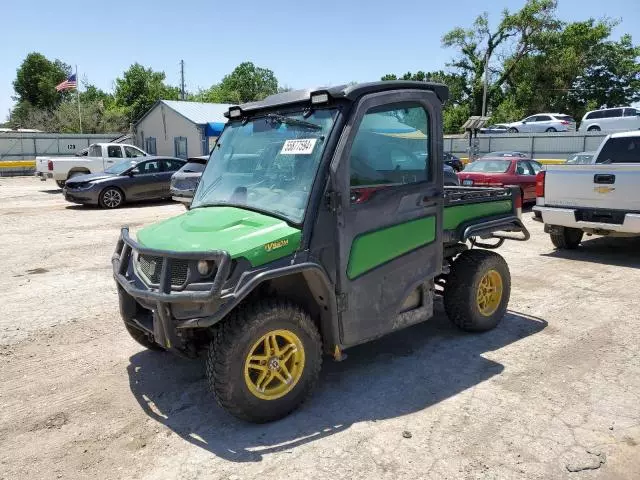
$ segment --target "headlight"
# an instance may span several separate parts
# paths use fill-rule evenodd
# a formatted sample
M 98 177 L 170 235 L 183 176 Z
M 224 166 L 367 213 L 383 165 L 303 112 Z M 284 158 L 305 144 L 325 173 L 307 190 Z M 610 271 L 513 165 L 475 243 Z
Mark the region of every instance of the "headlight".
M 198 272 L 201 276 L 205 277 L 211 274 L 213 269 L 213 263 L 209 261 L 202 260 L 197 262 L 197 267 Z

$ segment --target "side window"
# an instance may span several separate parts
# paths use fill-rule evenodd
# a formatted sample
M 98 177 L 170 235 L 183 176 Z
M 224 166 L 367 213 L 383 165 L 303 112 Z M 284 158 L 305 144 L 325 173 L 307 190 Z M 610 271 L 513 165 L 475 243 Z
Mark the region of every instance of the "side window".
M 624 111 L 624 116 L 628 117 L 629 116 L 638 116 L 640 115 L 640 111 L 634 108 L 625 108 Z
M 187 159 L 187 137 L 174 137 L 174 148 L 175 152 L 174 157 L 180 158 Z
M 528 123 L 537 121 L 536 118 L 538 117 L 534 116 L 531 116 L 524 119 L 523 122 L 528 122 Z
M 606 110 L 602 113 L 604 113 L 604 118 L 606 118 L 621 117 L 622 115 L 623 110 L 621 108 L 618 108 L 614 109 Z
M 90 148 L 88 156 L 93 157 L 102 157 L 102 147 L 98 145 L 94 145 L 90 147 Z
M 123 157 L 122 152 L 122 150 L 121 146 L 115 146 L 111 145 L 113 146 L 108 146 L 107 151 L 108 157 L 111 158 L 121 158 Z
M 126 157 L 129 158 L 133 158 L 140 157 L 144 156 L 144 153 L 138 149 L 134 147 L 129 146 L 125 146 L 124 148 Z
M 158 161 L 148 161 L 138 165 L 133 171 L 134 173 L 143 174 L 152 174 L 160 172 L 160 166 Z
M 530 166 L 528 162 L 523 161 L 519 161 L 518 163 L 517 161 L 517 166 L 516 171 L 518 175 L 533 175 L 534 173 Z
M 352 203 L 362 203 L 353 191 L 366 187 L 396 186 L 427 181 L 430 177 L 429 172 L 429 116 L 422 106 L 415 104 L 378 107 L 367 112 L 363 118 L 355 137 L 350 154 L 350 183 L 352 191 Z
M 180 162 L 171 160 L 162 160 L 161 163 L 162 171 L 165 172 L 173 172 L 179 170 L 184 164 Z
M 536 120 L 537 122 L 548 121 L 552 120 L 550 116 L 544 115 L 538 115 L 536 118 Z
M 532 161 L 528 162 L 529 166 L 530 164 L 531 169 L 533 172 L 533 174 L 537 175 L 542 169 L 542 165 L 536 162 Z

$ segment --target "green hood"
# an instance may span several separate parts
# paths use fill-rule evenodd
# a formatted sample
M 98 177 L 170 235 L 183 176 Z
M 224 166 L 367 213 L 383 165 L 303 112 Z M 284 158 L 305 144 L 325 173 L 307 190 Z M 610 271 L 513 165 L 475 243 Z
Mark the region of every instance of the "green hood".
M 255 267 L 268 263 L 293 253 L 300 245 L 301 231 L 289 226 L 286 222 L 263 214 L 232 207 L 206 207 L 192 210 L 178 216 L 142 229 L 137 233 L 138 243 L 150 248 L 181 252 L 219 250 L 227 251 L 232 258 L 244 257 Z

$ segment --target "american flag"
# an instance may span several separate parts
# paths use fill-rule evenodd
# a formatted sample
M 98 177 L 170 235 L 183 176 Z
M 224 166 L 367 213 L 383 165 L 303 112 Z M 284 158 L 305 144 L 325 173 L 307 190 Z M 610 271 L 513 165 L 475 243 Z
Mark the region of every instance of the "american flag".
M 72 74 L 64 81 L 59 84 L 55 87 L 57 92 L 60 92 L 66 90 L 70 90 L 76 88 L 77 88 L 76 74 Z

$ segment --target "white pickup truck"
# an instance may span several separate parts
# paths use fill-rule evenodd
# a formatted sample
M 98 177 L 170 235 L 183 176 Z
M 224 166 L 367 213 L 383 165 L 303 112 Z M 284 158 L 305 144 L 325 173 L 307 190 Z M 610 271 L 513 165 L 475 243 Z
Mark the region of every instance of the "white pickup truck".
M 149 155 L 147 153 L 132 145 L 116 143 L 97 143 L 91 145 L 74 156 L 46 156 L 36 157 L 36 167 L 35 176 L 44 181 L 48 178 L 55 180 L 59 187 L 63 187 L 66 180 L 78 175 L 101 172 L 112 165 L 126 158 L 132 158 Z
M 578 247 L 585 233 L 590 235 L 629 236 L 640 236 L 640 130 L 615 133 L 605 138 L 594 156 L 593 163 L 581 165 L 549 165 L 537 175 L 536 190 L 537 201 L 534 209 L 534 219 L 544 223 L 546 233 L 550 234 L 552 243 L 559 249 L 572 249 Z

